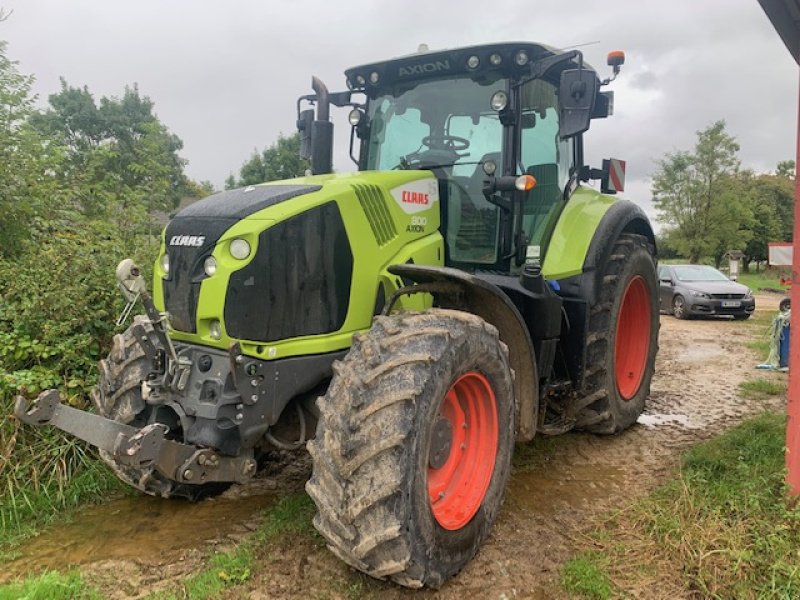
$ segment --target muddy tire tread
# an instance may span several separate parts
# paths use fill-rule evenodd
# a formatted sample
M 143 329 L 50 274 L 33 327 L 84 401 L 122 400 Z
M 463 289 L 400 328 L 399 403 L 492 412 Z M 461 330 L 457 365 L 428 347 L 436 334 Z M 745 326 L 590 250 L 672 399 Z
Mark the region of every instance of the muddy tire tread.
M 598 299 L 590 308 L 589 325 L 586 341 L 587 345 L 584 398 L 579 400 L 575 428 L 598 434 L 616 434 L 633 424 L 616 413 L 614 409 L 614 374 L 611 370 L 612 361 L 608 360 L 608 353 L 613 353 L 612 341 L 615 337 L 612 328 L 616 323 L 612 313 L 619 299 L 614 296 L 618 290 L 617 283 L 626 265 L 636 251 L 644 250 L 653 258 L 655 249 L 645 236 L 629 233 L 622 233 L 613 248 L 606 264 Z M 642 385 L 644 399 L 649 395 L 653 368 L 652 359 L 646 368 Z M 658 322 L 658 309 L 650 316 Z M 655 344 L 657 348 L 657 324 Z M 649 292 L 657 294 L 657 289 Z M 642 394 L 641 389 L 637 397 Z
M 452 347 L 451 340 L 473 335 L 477 330 L 488 335 L 502 348 L 503 360 L 508 361 L 508 349 L 499 341 L 497 330 L 475 315 L 458 311 L 432 309 L 423 313 L 403 313 L 375 318 L 372 329 L 354 336 L 351 352 L 334 366 L 334 377 L 326 395 L 318 400 L 321 416 L 315 438 L 307 444 L 315 467 L 305 488 L 319 509 L 313 522 L 332 552 L 349 565 L 378 579 L 388 579 L 407 587 L 438 586 L 453 573 L 433 572 L 415 557 L 415 542 L 407 524 L 410 515 L 407 474 L 412 460 L 406 442 L 415 425 L 416 399 L 421 393 L 432 364 L 437 363 Z

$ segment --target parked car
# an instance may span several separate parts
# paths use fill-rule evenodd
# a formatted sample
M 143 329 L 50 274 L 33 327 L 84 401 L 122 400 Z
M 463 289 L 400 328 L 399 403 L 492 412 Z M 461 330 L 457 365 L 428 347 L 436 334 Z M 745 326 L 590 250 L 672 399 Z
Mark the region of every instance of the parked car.
M 661 310 L 672 314 L 679 319 L 685 319 L 701 315 L 729 315 L 738 320 L 748 319 L 755 309 L 755 299 L 750 289 L 746 286 L 730 280 L 722 273 L 713 267 L 701 265 L 660 265 L 658 270 L 660 282 L 660 304 Z

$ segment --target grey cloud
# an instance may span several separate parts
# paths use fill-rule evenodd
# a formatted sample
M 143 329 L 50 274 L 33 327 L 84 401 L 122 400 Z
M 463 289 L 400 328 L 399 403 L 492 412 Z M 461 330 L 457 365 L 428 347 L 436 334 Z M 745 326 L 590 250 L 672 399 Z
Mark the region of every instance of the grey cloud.
M 644 205 L 649 202 L 649 180 L 658 158 L 668 151 L 693 146 L 696 131 L 723 117 L 740 142 L 742 163 L 760 170 L 775 168 L 776 161 L 793 157 L 797 98 L 797 69 L 755 0 L 644 2 L 626 2 L 498 0 L 492 3 L 464 0 L 458 3 L 411 0 L 402 4 L 374 0 L 308 1 L 301 3 L 268 1 L 150 0 L 105 2 L 101 0 L 0 0 L 14 15 L 0 26 L 0 39 L 9 40 L 9 56 L 20 61 L 22 70 L 37 75 L 36 89 L 43 98 L 57 90 L 59 75 L 75 85 L 87 85 L 97 95 L 120 94 L 125 84 L 138 82 L 141 92 L 153 98 L 160 118 L 184 140 L 189 175 L 221 184 L 254 150 L 272 143 L 279 133 L 293 132 L 295 98 L 309 91 L 311 74 L 321 76 L 333 90 L 343 88 L 343 70 L 352 65 L 413 52 L 422 41 L 434 49 L 503 40 L 528 39 L 562 47 L 601 40 L 582 48 L 588 62 L 604 72 L 607 50 L 625 49 L 628 61 L 619 80 L 611 85 L 616 93 L 616 116 L 593 124 L 587 142 L 587 155 L 594 165 L 607 155 L 627 159 L 629 188 Z M 344 115 L 337 115 L 336 169 L 350 170 Z

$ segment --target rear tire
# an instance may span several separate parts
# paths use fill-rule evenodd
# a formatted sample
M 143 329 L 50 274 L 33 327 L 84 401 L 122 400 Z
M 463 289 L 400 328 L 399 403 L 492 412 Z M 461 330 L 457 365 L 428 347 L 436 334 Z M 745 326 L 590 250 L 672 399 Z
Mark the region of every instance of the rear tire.
M 575 428 L 599 434 L 616 434 L 631 426 L 643 411 L 650 388 L 658 345 L 659 317 L 657 276 L 653 248 L 644 236 L 634 234 L 622 233 L 614 246 L 604 271 L 598 302 L 591 307 L 587 340 L 587 360 L 584 398 L 578 401 L 584 406 L 578 412 Z
M 99 374 L 98 383 L 92 393 L 92 400 L 99 414 L 107 418 L 136 427 L 147 425 L 151 409 L 142 398 L 141 384 L 152 369 L 151 364 L 132 332 L 133 325 L 141 324 L 154 345 L 158 343 L 152 324 L 143 316 L 136 316 L 132 325 L 124 333 L 115 335 L 109 356 L 98 363 Z M 230 485 L 217 483 L 192 486 L 176 482 L 165 477 L 152 467 L 140 469 L 120 464 L 108 453 L 101 450 L 100 456 L 123 482 L 147 494 L 167 498 L 181 498 L 192 500 L 222 491 Z
M 502 501 L 509 475 L 514 436 L 514 401 L 513 382 L 506 346 L 499 340 L 497 330 L 475 315 L 457 311 L 434 309 L 426 312 L 377 317 L 370 332 L 354 336 L 352 348 L 344 360 L 334 364 L 334 376 L 326 395 L 319 400 L 320 418 L 315 439 L 307 444 L 313 460 L 313 475 L 305 487 L 319 509 L 313 523 L 336 555 L 357 569 L 379 579 L 389 579 L 406 587 L 439 586 L 465 566 L 488 536 Z

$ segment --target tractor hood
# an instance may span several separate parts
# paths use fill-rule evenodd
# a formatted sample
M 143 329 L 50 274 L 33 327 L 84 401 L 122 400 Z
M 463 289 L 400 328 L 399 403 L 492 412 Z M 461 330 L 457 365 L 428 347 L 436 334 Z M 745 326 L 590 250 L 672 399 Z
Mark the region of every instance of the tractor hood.
M 354 264 L 354 244 L 363 262 L 368 255 L 378 268 L 409 241 L 439 232 L 438 182 L 429 171 L 394 171 L 319 175 L 247 187 L 211 195 L 180 211 L 165 228 L 162 249 L 154 269 L 154 299 L 158 308 L 169 313 L 172 329 L 185 340 L 227 348 L 233 340 L 247 340 L 257 344 L 340 331 L 347 317 Z M 371 293 L 377 273 L 370 274 Z M 239 250 L 232 252 L 235 241 Z
M 205 198 L 181 210 L 166 227 L 164 241 L 165 249 L 169 256 L 170 271 L 164 278 L 165 301 L 174 325 L 178 330 L 192 333 L 196 332 L 195 311 L 201 282 L 204 278 L 203 263 L 212 253 L 221 236 L 237 222 L 261 210 L 297 196 L 320 190 L 320 185 L 271 185 L 267 186 L 253 186 L 222 192 Z

